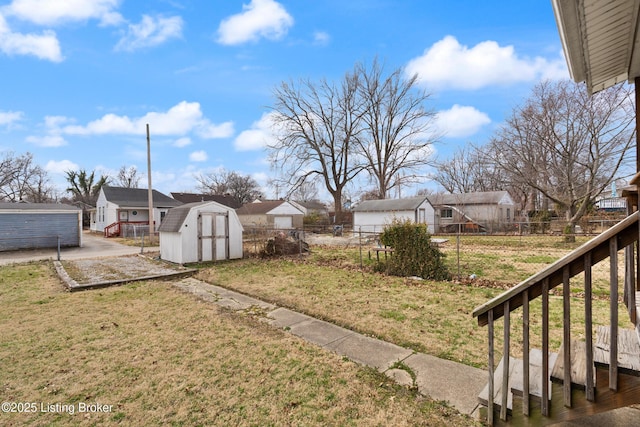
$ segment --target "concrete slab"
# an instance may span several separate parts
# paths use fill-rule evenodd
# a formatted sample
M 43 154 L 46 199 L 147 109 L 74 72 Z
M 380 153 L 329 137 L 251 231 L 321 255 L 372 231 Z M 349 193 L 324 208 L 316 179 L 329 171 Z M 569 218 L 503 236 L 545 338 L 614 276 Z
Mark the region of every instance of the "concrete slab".
M 277 307 L 272 304 L 217 286 L 209 284 L 193 278 L 187 278 L 175 283 L 176 286 L 182 289 L 206 300 L 232 310 L 246 310 L 253 307 L 257 307 L 269 311 L 273 310 Z
M 278 328 L 289 328 L 293 325 L 300 323 L 309 321 L 314 319 L 309 316 L 284 308 L 280 307 L 268 313 L 266 321 L 271 325 Z
M 313 319 L 308 321 L 302 322 L 295 324 L 290 327 L 290 332 L 295 335 L 315 344 L 325 347 L 331 344 L 344 339 L 349 336 L 354 334 L 354 332 L 344 328 L 317 319 Z
M 405 349 L 396 345 L 376 339 L 354 333 L 325 346 L 326 348 L 357 362 L 369 366 L 374 367 L 380 371 L 383 372 L 390 368 L 393 364 L 404 359 L 413 354 L 412 350 Z
M 483 370 L 447 360 L 420 353 L 412 355 L 403 361 L 409 367 L 414 371 L 419 392 L 429 396 L 435 400 L 446 401 L 460 412 L 466 414 L 471 414 L 478 405 L 477 398 L 488 380 L 488 373 Z

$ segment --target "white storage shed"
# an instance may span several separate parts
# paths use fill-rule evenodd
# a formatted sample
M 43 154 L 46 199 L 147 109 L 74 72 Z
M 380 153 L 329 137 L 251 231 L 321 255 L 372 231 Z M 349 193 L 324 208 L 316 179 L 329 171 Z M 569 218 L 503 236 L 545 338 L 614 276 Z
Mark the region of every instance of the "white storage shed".
M 411 198 L 399 199 L 369 200 L 363 201 L 353 208 L 353 228 L 354 232 L 363 231 L 361 232 L 381 233 L 385 227 L 393 222 L 393 220 L 408 220 L 418 223 L 426 224 L 429 232 L 433 234 L 435 220 L 433 207 L 429 201 L 425 196 Z
M 216 202 L 203 202 L 191 203 L 172 208 L 167 213 L 159 229 L 161 259 L 181 264 L 188 263 L 242 258 L 243 254 L 242 240 L 243 236 L 243 228 L 234 209 Z

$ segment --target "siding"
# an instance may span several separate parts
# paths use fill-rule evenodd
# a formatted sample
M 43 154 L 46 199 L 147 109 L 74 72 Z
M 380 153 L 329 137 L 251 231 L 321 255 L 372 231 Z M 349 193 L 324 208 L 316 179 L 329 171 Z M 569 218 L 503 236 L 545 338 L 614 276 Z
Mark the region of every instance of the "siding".
M 67 213 L 49 212 L 0 212 L 0 251 L 24 249 L 57 248 L 57 236 L 60 236 L 60 245 L 64 247 L 75 246 L 80 246 L 81 231 L 77 211 Z

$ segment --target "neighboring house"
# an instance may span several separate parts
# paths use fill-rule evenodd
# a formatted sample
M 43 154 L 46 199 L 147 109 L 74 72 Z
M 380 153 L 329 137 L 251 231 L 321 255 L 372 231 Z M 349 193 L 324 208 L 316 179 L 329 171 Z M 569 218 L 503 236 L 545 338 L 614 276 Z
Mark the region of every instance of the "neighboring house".
M 171 192 L 171 197 L 183 203 L 192 203 L 206 201 L 213 201 L 232 208 L 235 209 L 239 208 L 243 205 L 238 202 L 236 198 L 228 194 L 222 195 L 201 194 L 193 193 Z
M 428 197 L 436 211 L 435 219 L 438 232 L 457 232 L 459 225 L 463 231 L 496 231 L 506 228 L 513 223 L 515 214 L 515 203 L 507 191 L 494 191 L 490 192 L 463 193 L 459 194 L 439 194 Z
M 608 212 L 627 212 L 627 200 L 625 196 L 629 194 L 633 194 L 637 192 L 637 188 L 635 185 L 623 186 L 619 189 L 613 183 L 611 189 L 603 191 L 597 198 L 594 203 L 594 207 L 598 210 Z
M 368 200 L 362 201 L 352 209 L 353 215 L 353 228 L 354 232 L 360 231 L 364 232 L 381 233 L 384 227 L 396 220 L 409 220 L 418 223 L 426 224 L 427 228 L 430 233 L 434 233 L 434 208 L 428 199 L 424 196 L 410 198 L 398 199 Z
M 58 244 L 62 247 L 75 247 L 82 246 L 82 210 L 73 206 L 61 204 L 37 203 L 0 203 L 0 251 L 27 249 L 56 248 Z
M 159 228 L 159 235 L 161 259 L 181 264 L 186 263 L 243 258 L 243 228 L 234 209 L 214 201 L 204 202 L 189 203 L 170 209 Z
M 288 201 L 297 208 L 302 211 L 305 216 L 316 214 L 322 217 L 329 217 L 329 211 L 324 203 L 317 201 Z
M 269 200 L 261 201 L 260 200 L 246 204 L 235 210 L 242 224 L 245 228 L 250 227 L 262 227 L 280 229 L 302 228 L 303 224 L 303 212 L 288 202 L 283 200 Z
M 129 188 L 104 186 L 100 190 L 95 209 L 91 211 L 91 230 L 105 233 L 106 238 L 119 234 L 124 224 L 143 225 L 149 223 L 148 194 L 148 189 Z M 153 216 L 156 230 L 169 209 L 182 204 L 182 203 L 156 190 L 153 190 Z

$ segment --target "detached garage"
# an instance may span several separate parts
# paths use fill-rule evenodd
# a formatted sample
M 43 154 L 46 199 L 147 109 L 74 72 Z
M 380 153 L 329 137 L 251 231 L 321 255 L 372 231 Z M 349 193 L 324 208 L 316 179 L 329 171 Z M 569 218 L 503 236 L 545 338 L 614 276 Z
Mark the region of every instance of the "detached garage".
M 61 204 L 31 203 L 11 203 L 1 202 L 0 207 L 0 251 L 27 249 L 57 248 L 59 241 L 60 247 L 75 247 L 82 246 L 82 210 L 73 206 Z
M 434 233 L 434 208 L 425 196 L 411 198 L 399 199 L 369 200 L 363 201 L 353 208 L 353 230 L 358 231 L 374 233 L 381 233 L 385 227 L 393 222 L 393 220 L 409 220 L 417 223 L 426 224 L 429 232 Z
M 204 202 L 190 203 L 172 208 L 168 211 L 159 228 L 161 259 L 179 264 L 242 258 L 243 254 L 242 240 L 243 236 L 243 228 L 234 209 L 216 202 Z

